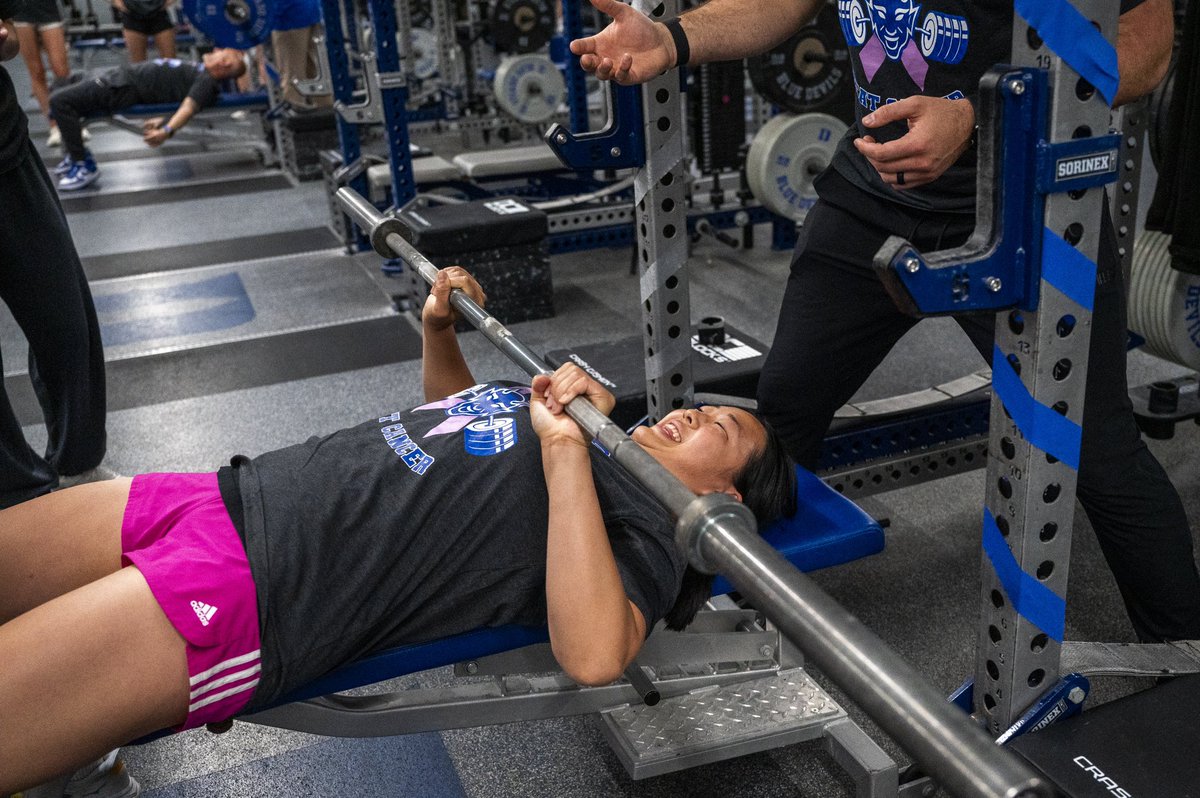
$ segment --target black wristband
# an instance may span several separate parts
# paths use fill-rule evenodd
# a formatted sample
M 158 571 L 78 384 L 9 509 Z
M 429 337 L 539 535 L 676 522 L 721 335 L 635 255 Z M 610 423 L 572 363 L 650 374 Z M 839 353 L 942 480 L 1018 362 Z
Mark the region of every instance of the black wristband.
M 676 50 L 676 61 L 675 66 L 686 66 L 690 59 L 690 46 L 686 34 L 682 28 L 679 17 L 676 17 L 664 23 L 671 36 Z

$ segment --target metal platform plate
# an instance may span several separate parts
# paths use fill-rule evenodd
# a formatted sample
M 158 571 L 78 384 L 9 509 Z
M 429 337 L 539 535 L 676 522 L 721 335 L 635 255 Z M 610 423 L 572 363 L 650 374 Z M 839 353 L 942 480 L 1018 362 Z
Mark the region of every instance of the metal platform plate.
M 827 724 L 847 716 L 844 710 L 810 678 L 803 668 L 792 668 L 767 677 L 665 699 L 655 706 L 624 706 L 601 712 L 603 729 L 610 744 L 633 779 L 640 779 L 821 737 Z

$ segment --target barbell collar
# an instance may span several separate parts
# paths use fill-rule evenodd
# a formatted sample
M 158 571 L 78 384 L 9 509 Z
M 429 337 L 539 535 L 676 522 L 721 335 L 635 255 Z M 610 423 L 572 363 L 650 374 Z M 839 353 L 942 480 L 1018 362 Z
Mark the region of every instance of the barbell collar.
M 386 258 L 395 258 L 392 248 L 387 242 L 388 236 L 397 235 L 407 243 L 411 243 L 413 236 L 413 232 L 411 228 L 398 218 L 391 216 L 382 216 L 380 220 L 370 231 L 369 237 L 372 247 L 377 253 Z
M 721 569 L 706 556 L 703 541 L 706 534 L 722 529 L 735 538 L 744 535 L 755 535 L 757 527 L 753 512 L 742 503 L 723 493 L 712 493 L 694 497 L 678 515 L 675 534 L 677 546 L 686 553 L 690 564 L 702 573 L 715 574 Z

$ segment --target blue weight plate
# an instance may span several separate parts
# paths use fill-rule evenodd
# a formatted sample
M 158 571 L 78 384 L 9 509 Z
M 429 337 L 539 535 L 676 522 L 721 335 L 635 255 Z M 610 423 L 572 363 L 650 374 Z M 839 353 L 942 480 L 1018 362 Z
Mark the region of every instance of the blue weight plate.
M 183 0 L 182 10 L 190 23 L 202 32 L 218 46 L 245 50 L 268 40 L 275 13 L 273 0 Z

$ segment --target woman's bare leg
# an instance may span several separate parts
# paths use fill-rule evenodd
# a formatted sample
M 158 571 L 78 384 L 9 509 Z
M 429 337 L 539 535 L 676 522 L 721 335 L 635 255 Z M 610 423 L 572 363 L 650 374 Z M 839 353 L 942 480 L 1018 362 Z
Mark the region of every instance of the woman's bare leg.
M 0 763 L 0 795 L 30 787 L 77 768 L 134 738 L 182 723 L 187 713 L 189 690 L 185 643 L 167 619 L 138 569 L 130 566 L 42 605 L 0 627 Z
M 174 58 L 176 55 L 176 41 L 174 28 L 169 28 L 154 35 L 154 41 L 160 58 Z
M 127 29 L 123 29 L 123 36 L 126 46 L 128 57 L 130 63 L 138 63 L 147 60 L 148 38 L 146 35 Z
M 44 495 L 0 512 L 0 625 L 48 601 L 120 570 L 121 527 L 130 488 L 131 479 L 116 479 L 82 485 Z
M 16 28 L 22 56 L 30 76 L 32 91 L 44 116 L 49 113 L 49 91 L 46 78 L 45 68 L 42 58 L 37 29 L 31 26 L 20 25 Z
M 41 33 L 42 45 L 46 53 L 52 73 L 60 80 L 65 80 L 70 74 L 70 67 L 65 35 L 63 26 L 53 28 L 43 29 Z

